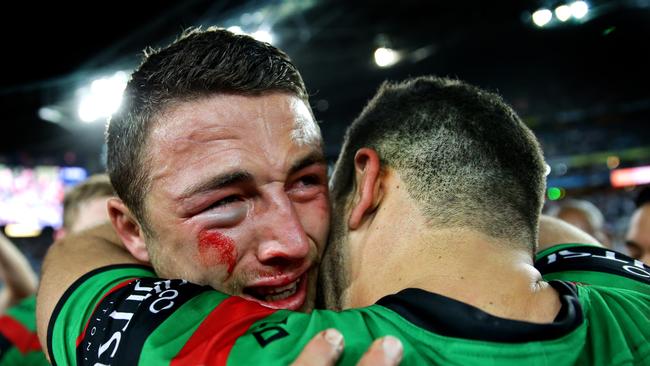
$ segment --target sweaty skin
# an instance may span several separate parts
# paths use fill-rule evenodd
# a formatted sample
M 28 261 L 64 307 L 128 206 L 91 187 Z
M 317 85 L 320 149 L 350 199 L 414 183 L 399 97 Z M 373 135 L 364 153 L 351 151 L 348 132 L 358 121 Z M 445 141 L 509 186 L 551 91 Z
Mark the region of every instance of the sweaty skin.
M 198 240 L 199 246 L 199 259 L 202 264 L 207 267 L 218 264 L 223 264 L 228 266 L 228 274 L 231 274 L 236 263 L 237 253 L 234 242 L 231 238 L 216 231 L 203 230 L 199 234 Z

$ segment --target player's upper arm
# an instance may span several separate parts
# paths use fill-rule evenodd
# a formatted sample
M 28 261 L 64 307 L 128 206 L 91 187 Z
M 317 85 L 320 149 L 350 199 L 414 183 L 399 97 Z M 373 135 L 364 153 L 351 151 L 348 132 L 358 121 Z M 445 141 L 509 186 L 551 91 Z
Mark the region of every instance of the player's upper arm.
M 573 243 L 587 244 L 602 247 L 601 243 L 593 237 L 580 229 L 561 220 L 543 214 L 540 218 L 538 247 L 536 251 L 540 252 L 544 250 L 560 244 Z
M 37 328 L 39 339 L 42 345 L 46 345 L 48 324 L 53 311 L 59 300 L 67 289 L 73 282 L 86 273 L 103 266 L 126 263 L 141 264 L 124 249 L 110 224 L 104 224 L 92 229 L 69 235 L 62 240 L 55 243 L 51 246 L 44 260 L 41 273 L 41 279 L 37 296 Z

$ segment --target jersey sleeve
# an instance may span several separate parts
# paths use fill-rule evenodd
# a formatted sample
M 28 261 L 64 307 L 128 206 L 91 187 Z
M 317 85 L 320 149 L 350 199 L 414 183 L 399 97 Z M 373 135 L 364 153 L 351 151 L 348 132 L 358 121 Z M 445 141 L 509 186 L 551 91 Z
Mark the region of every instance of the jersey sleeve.
M 343 332 L 346 338 L 346 350 L 343 357 L 343 364 L 354 364 L 375 338 L 387 334 L 396 334 L 397 328 L 393 326 L 386 328 L 373 319 L 394 316 L 392 312 L 380 306 L 374 306 L 369 309 L 341 313 L 322 311 L 306 314 L 267 308 L 239 297 L 225 295 L 209 287 L 195 285 L 183 280 L 168 280 L 157 278 L 150 268 L 129 265 L 106 267 L 87 274 L 70 287 L 57 305 L 48 328 L 48 346 L 55 365 L 236 365 L 247 364 L 286 365 L 294 360 L 308 341 L 318 332 L 332 326 Z
M 641 292 L 650 295 L 650 268 L 642 262 L 629 257 L 612 249 L 582 244 L 562 244 L 547 249 L 537 254 L 535 262 L 535 266 L 541 273 L 545 280 L 561 280 L 599 286 L 627 289 Z
M 0 366 L 28 365 L 49 365 L 45 357 L 37 337 L 35 321 L 35 296 L 32 295 L 24 299 L 16 305 L 9 308 L 6 313 L 0 317 Z
M 86 327 L 94 311 L 98 307 L 101 300 L 105 300 L 112 293 L 117 293 L 119 289 L 132 283 L 139 278 L 156 276 L 150 267 L 131 265 L 117 265 L 100 268 L 88 273 L 73 283 L 58 302 L 52 314 L 48 325 L 47 346 L 53 364 L 68 365 L 76 365 L 76 348 L 84 338 Z M 91 329 L 93 334 L 97 334 L 97 329 Z

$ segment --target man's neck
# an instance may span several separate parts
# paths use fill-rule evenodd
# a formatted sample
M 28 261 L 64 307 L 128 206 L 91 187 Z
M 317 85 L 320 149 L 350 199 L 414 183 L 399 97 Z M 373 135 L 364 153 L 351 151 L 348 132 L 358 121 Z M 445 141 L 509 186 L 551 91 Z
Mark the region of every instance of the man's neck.
M 428 269 L 418 276 L 415 272 L 408 287 L 414 287 L 437 293 L 477 307 L 493 315 L 506 318 L 541 323 L 552 322 L 560 308 L 560 302 L 556 291 L 547 283 L 543 281 L 540 273 L 534 268 L 532 256 L 526 248 L 517 249 L 510 243 L 500 243 L 496 240 L 476 232 L 460 232 L 450 229 L 449 232 L 424 238 L 420 246 L 431 248 L 439 255 L 433 257 L 433 263 L 429 262 Z M 422 263 L 413 268 L 426 265 Z
M 356 289 L 362 294 L 380 294 L 373 289 L 385 290 L 384 295 L 397 292 L 406 288 L 418 288 L 435 293 L 469 304 L 498 317 L 540 323 L 552 322 L 561 307 L 557 292 L 547 283 L 543 281 L 539 272 L 534 268 L 532 256 L 525 248 L 518 249 L 513 243 L 500 242 L 496 239 L 475 231 L 452 229 L 430 231 L 426 230 L 409 230 L 420 234 L 410 236 L 400 243 L 400 238 L 384 234 L 368 239 L 375 245 L 382 247 L 391 246 L 390 260 L 382 266 L 381 273 L 374 278 L 375 283 L 363 284 L 368 291 Z M 364 282 L 369 280 L 369 276 L 365 276 Z

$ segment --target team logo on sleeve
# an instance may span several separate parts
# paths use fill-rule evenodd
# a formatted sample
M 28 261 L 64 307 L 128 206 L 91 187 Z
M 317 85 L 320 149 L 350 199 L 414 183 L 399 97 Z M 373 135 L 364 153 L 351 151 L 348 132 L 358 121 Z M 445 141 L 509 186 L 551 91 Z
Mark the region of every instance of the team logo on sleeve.
M 92 315 L 83 333 L 77 341 L 77 363 L 95 365 L 137 365 L 138 361 L 143 346 L 148 336 L 163 322 L 185 303 L 198 294 L 207 290 L 205 287 L 194 285 L 182 280 L 162 280 L 151 278 L 142 278 L 134 281 L 111 292 L 101 300 Z
M 603 272 L 618 275 L 650 284 L 650 268 L 642 262 L 612 250 L 606 248 L 591 246 L 578 246 L 571 247 L 548 254 L 535 262 L 535 267 L 543 274 L 567 271 L 586 271 Z

